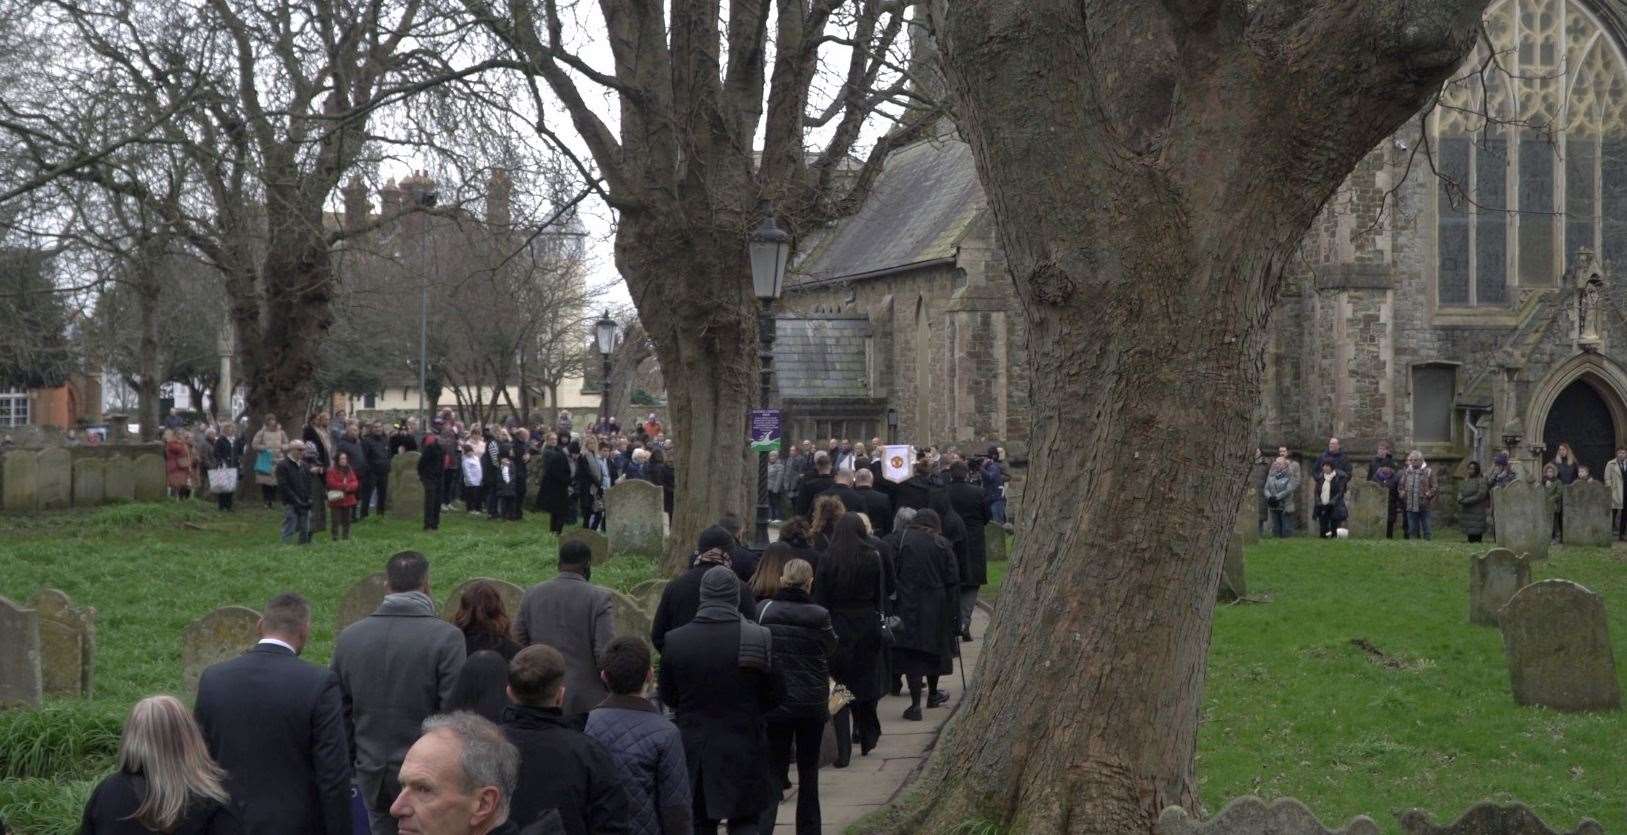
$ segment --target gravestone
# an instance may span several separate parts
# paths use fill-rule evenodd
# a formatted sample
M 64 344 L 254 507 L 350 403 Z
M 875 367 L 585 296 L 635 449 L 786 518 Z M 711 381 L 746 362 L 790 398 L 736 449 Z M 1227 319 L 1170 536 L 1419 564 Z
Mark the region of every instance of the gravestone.
M 255 610 L 240 606 L 226 606 L 217 609 L 190 623 L 182 633 L 182 659 L 184 683 L 187 693 L 195 693 L 203 671 L 210 665 L 237 657 L 254 646 L 258 638 L 257 625 L 260 615 Z
M 1584 818 L 1575 829 L 1567 833 L 1551 828 L 1523 803 L 1501 804 L 1484 801 L 1473 806 L 1455 821 L 1446 825 L 1435 825 L 1427 812 L 1415 808 L 1397 815 L 1404 835 L 1604 835 L 1605 830 L 1595 820 Z
M 644 581 L 634 586 L 630 591 L 629 595 L 639 606 L 642 610 L 653 615 L 657 608 L 669 581 L 663 577 Z
M 1246 497 L 1235 519 L 1234 533 L 1242 536 L 1244 544 L 1256 544 L 1259 540 L 1260 523 L 1255 502 L 1250 500 Z
M 40 640 L 39 615 L 36 610 L 21 607 L 0 595 L 0 709 L 11 707 L 37 707 L 42 697 L 42 670 Z
M 348 626 L 371 614 L 378 608 L 387 592 L 387 577 L 385 573 L 378 572 L 363 578 L 347 589 L 341 598 L 336 615 L 335 638 Z
M 566 529 L 559 535 L 559 542 L 561 546 L 568 542 L 576 541 L 585 543 L 589 547 L 592 554 L 592 565 L 600 565 L 609 561 L 610 557 L 609 541 L 604 535 L 594 531 L 579 527 Z
M 28 450 L 15 449 L 5 454 L 0 466 L 4 471 L 3 482 L 0 482 L 0 490 L 4 491 L 0 498 L 0 504 L 6 512 L 31 511 L 37 508 L 36 482 L 37 472 L 37 456 Z
M 990 562 L 1007 561 L 1009 553 L 1009 534 L 998 524 L 992 522 L 984 526 L 986 560 Z
M 102 503 L 105 495 L 104 489 L 106 462 L 98 458 L 82 458 L 73 462 L 72 475 L 73 488 L 72 502 L 75 507 L 93 507 Z
M 615 623 L 615 636 L 632 635 L 648 640 L 652 625 L 651 614 L 642 609 L 635 600 L 627 595 L 612 589 L 611 592 Z
M 1352 538 L 1384 538 L 1386 530 L 1386 522 L 1389 498 L 1388 490 L 1381 484 L 1363 479 L 1353 480 L 1348 485 L 1346 499 L 1348 517 L 1345 524 Z
M 68 509 L 72 503 L 73 493 L 72 486 L 73 464 L 70 454 L 65 448 L 56 447 L 43 450 L 38 453 L 36 463 L 36 504 L 39 509 Z
M 1218 600 L 1224 603 L 1247 596 L 1246 569 L 1244 551 L 1244 536 L 1234 533 L 1229 540 L 1224 558 L 1222 575 L 1218 590 Z
M 42 588 L 29 602 L 38 613 L 43 691 L 46 696 L 90 697 L 93 693 L 96 609 L 75 607 L 66 593 L 50 588 Z
M 1609 489 L 1600 481 L 1578 481 L 1563 487 L 1563 542 L 1568 545 L 1609 547 L 1613 541 L 1612 520 L 1612 503 Z
M 1206 821 L 1195 819 L 1182 807 L 1171 806 L 1162 811 L 1155 829 L 1156 835 L 1379 835 L 1380 831 L 1376 823 L 1365 815 L 1354 818 L 1343 828 L 1331 829 L 1323 825 L 1306 806 L 1293 798 L 1280 798 L 1268 804 L 1256 796 L 1244 796 L 1230 801 L 1218 814 Z
M 442 611 L 443 618 L 450 621 L 457 611 L 461 597 L 466 589 L 478 583 L 485 583 L 495 588 L 502 602 L 505 612 L 512 621 L 517 618 L 525 590 L 519 586 L 504 580 L 481 577 L 469 579 L 455 587 L 448 596 Z
M 647 481 L 632 479 L 615 485 L 606 492 L 606 522 L 611 555 L 635 553 L 653 557 L 661 554 L 664 549 L 664 517 L 662 488 Z
M 1497 544 L 1518 554 L 1524 554 L 1530 559 L 1547 559 L 1552 531 L 1552 518 L 1546 513 L 1544 488 L 1539 484 L 1525 481 L 1516 481 L 1491 490 Z
M 425 490 L 417 475 L 417 465 L 420 458 L 420 452 L 406 452 L 396 456 L 391 460 L 390 491 L 390 501 L 395 515 L 407 518 L 422 518 Z
M 1530 584 L 1530 561 L 1504 548 L 1495 548 L 1482 555 L 1471 555 L 1469 559 L 1469 623 L 1478 625 L 1499 626 L 1499 612 L 1519 590 Z
M 1575 582 L 1552 578 L 1528 585 L 1517 592 L 1499 614 L 1515 703 L 1526 706 L 1539 705 L 1562 711 L 1620 710 L 1621 700 L 1602 597 Z
M 146 502 L 160 501 L 165 497 L 167 490 L 167 483 L 165 465 L 162 457 L 152 453 L 143 453 L 135 457 L 133 463 L 134 495 L 135 501 Z
M 129 502 L 135 499 L 135 466 L 133 461 L 125 457 L 110 457 L 104 463 L 104 502 Z

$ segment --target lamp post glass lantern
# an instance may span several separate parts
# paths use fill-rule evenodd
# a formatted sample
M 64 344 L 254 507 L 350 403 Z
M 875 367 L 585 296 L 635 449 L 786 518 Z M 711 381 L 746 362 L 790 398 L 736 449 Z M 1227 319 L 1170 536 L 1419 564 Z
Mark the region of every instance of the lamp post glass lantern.
M 609 423 L 609 412 L 611 384 L 611 357 L 614 350 L 618 325 L 605 310 L 601 318 L 595 322 L 594 329 L 596 345 L 602 360 L 600 432 L 606 431 Z
M 791 235 L 776 224 L 771 205 L 765 201 L 759 204 L 762 220 L 749 236 L 748 247 L 754 292 L 760 303 L 759 319 L 760 361 L 760 407 L 767 409 L 772 401 L 773 383 L 773 361 L 772 348 L 775 338 L 774 303 L 781 295 L 792 242 Z M 769 497 L 767 449 L 758 453 L 758 501 L 755 516 L 755 543 L 759 548 L 768 545 Z

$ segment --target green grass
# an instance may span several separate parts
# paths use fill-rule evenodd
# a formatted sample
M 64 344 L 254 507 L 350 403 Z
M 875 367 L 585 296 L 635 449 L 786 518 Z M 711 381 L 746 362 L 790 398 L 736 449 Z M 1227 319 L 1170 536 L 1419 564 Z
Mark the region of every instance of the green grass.
M 199 502 L 110 506 L 93 511 L 0 518 L 0 594 L 22 603 L 42 585 L 61 588 L 79 605 L 97 608 L 96 694 L 89 700 L 50 700 L 42 712 L 0 711 L 0 817 L 19 832 L 46 835 L 76 831 L 79 807 L 97 779 L 111 768 L 122 718 L 134 701 L 156 692 L 181 692 L 180 635 L 186 624 L 216 607 L 234 604 L 258 609 L 274 594 L 290 589 L 306 596 L 313 606 L 313 630 L 305 658 L 325 665 L 331 655 L 337 606 L 346 587 L 381 568 L 391 553 L 414 548 L 430 556 L 432 595 L 439 604 L 460 581 L 486 575 L 526 586 L 556 574 L 557 544 L 542 515 L 530 515 L 520 524 L 496 523 L 462 513 L 444 514 L 441 532 L 424 533 L 417 519 L 392 518 L 355 523 L 350 542 L 329 543 L 325 531 L 306 549 L 277 543 L 281 515 L 250 506 L 226 516 Z M 626 556 L 594 568 L 593 581 L 624 591 L 659 572 L 653 559 Z

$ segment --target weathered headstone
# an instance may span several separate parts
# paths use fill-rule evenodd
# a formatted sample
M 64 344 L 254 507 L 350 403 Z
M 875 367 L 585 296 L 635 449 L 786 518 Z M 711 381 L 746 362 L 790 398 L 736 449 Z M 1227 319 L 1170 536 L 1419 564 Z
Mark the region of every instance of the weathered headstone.
M 1388 490 L 1382 484 L 1364 479 L 1352 479 L 1348 485 L 1346 496 L 1347 518 L 1345 525 L 1348 529 L 1352 538 L 1383 538 L 1385 533 L 1389 496 Z
M 35 477 L 36 483 L 36 504 L 41 509 L 66 509 L 72 505 L 72 460 L 68 450 L 59 446 L 40 451 L 37 456 Z
M 203 671 L 210 665 L 236 657 L 254 646 L 257 639 L 257 625 L 260 615 L 255 610 L 239 606 L 225 606 L 214 610 L 189 624 L 182 633 L 182 660 L 184 685 L 188 693 L 195 693 Z
M 363 578 L 348 588 L 343 595 L 339 604 L 336 617 L 335 638 L 348 626 L 373 613 L 379 606 L 387 592 L 387 577 L 382 571 Z
M 1009 535 L 1001 525 L 992 522 L 984 526 L 985 546 L 986 557 L 988 562 L 1007 561 L 1009 552 Z
M 0 464 L 4 471 L 4 478 L 0 485 L 4 495 L 0 495 L 0 503 L 7 512 L 30 511 L 37 509 L 36 479 L 37 475 L 37 456 L 28 450 L 15 449 L 5 454 Z
M 129 502 L 135 499 L 135 463 L 127 457 L 111 457 L 104 462 L 104 502 Z
M 1380 831 L 1376 823 L 1365 815 L 1354 818 L 1343 828 L 1331 829 L 1323 825 L 1306 806 L 1293 798 L 1280 798 L 1268 804 L 1256 796 L 1245 796 L 1229 801 L 1218 814 L 1206 821 L 1193 819 L 1183 807 L 1171 806 L 1163 810 L 1155 829 L 1156 835 L 1379 835 Z
M 1584 818 L 1575 829 L 1567 833 L 1551 828 L 1523 803 L 1514 803 L 1505 805 L 1484 801 L 1473 806 L 1455 821 L 1445 825 L 1435 825 L 1427 812 L 1417 809 L 1409 810 L 1398 815 L 1402 831 L 1407 835 L 1604 835 L 1605 830 L 1595 820 Z
M 559 535 L 559 543 L 562 547 L 565 543 L 576 541 L 585 543 L 589 547 L 592 554 L 592 565 L 600 565 L 609 561 L 610 557 L 610 550 L 609 541 L 604 534 L 584 528 L 576 527 L 567 529 Z
M 1234 533 L 1228 543 L 1223 565 L 1222 575 L 1218 590 L 1218 599 L 1224 603 L 1247 596 L 1246 569 L 1244 551 L 1244 536 Z
M 29 602 L 39 614 L 39 624 L 42 680 L 44 695 L 71 697 L 90 697 L 93 692 L 95 641 L 95 609 L 75 607 L 66 593 L 50 588 L 42 588 Z
M 629 595 L 644 611 L 653 615 L 657 608 L 669 581 L 664 578 L 656 578 L 638 583 L 630 590 Z
M 72 494 L 72 502 L 74 506 L 83 508 L 97 506 L 104 501 L 104 490 L 106 463 L 103 459 L 86 457 L 73 461 L 72 476 L 73 485 Z
M 1546 511 L 1544 489 L 1540 484 L 1526 481 L 1517 481 L 1492 490 L 1494 519 L 1497 544 L 1531 559 L 1547 559 L 1552 533 L 1552 519 Z
M 1562 711 L 1617 710 L 1622 705 L 1609 636 L 1603 597 L 1576 583 L 1559 578 L 1530 583 L 1514 595 L 1499 615 L 1515 703 L 1527 706 L 1539 705 Z
M 1259 520 L 1255 502 L 1246 497 L 1236 517 L 1235 522 L 1234 533 L 1242 536 L 1244 544 L 1253 544 L 1259 541 L 1260 520 Z
M 613 486 L 606 493 L 606 523 L 612 556 L 635 553 L 651 556 L 661 555 L 664 547 L 664 516 L 662 488 L 650 482 L 631 478 Z
M 1591 480 L 1586 482 L 1578 481 L 1563 487 L 1563 542 L 1567 545 L 1609 547 L 1614 536 L 1611 528 L 1612 504 L 1609 490 L 1601 481 Z
M 163 457 L 153 453 L 143 453 L 135 457 L 133 463 L 134 489 L 134 497 L 136 501 L 147 502 L 160 501 L 165 497 L 167 490 L 167 480 Z
M 42 696 L 42 668 L 40 642 L 39 614 L 36 610 L 21 607 L 0 595 L 0 708 L 38 706 Z
M 1505 548 L 1495 548 L 1482 555 L 1471 555 L 1469 559 L 1469 622 L 1476 625 L 1497 626 L 1500 611 L 1519 590 L 1530 584 L 1530 562 Z
M 615 632 L 616 636 L 633 635 L 648 639 L 652 624 L 652 615 L 642 609 L 634 599 L 618 591 L 611 590 L 615 622 Z
M 425 489 L 417 474 L 417 465 L 421 456 L 419 452 L 407 452 L 395 456 L 391 461 L 390 492 L 390 500 L 394 515 L 409 518 L 420 518 L 423 511 Z
M 454 588 L 448 596 L 441 616 L 450 621 L 457 611 L 461 597 L 466 589 L 478 583 L 484 583 L 491 586 L 497 591 L 507 615 L 512 620 L 517 617 L 525 591 L 522 587 L 504 580 L 482 577 L 477 577 L 465 581 Z

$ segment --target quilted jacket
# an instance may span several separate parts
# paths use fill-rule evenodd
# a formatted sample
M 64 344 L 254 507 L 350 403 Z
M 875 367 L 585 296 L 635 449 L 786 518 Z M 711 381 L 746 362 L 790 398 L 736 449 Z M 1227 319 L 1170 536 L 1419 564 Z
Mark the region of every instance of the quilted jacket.
M 687 766 L 680 731 L 648 701 L 634 696 L 612 694 L 588 714 L 585 732 L 608 750 L 622 778 L 628 799 L 630 830 L 635 835 L 689 835 L 692 831 L 692 799 Z

